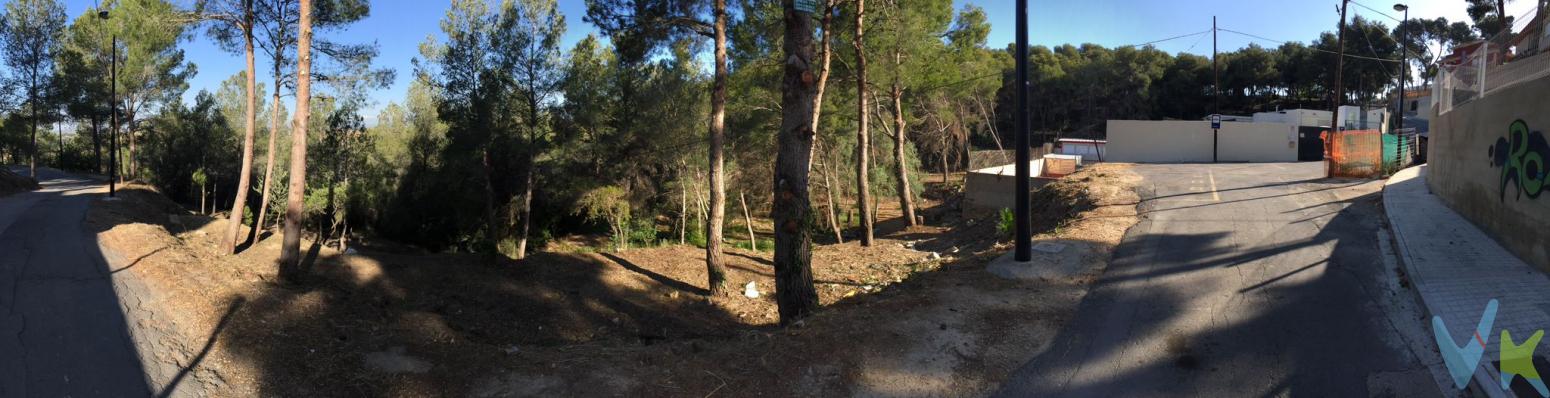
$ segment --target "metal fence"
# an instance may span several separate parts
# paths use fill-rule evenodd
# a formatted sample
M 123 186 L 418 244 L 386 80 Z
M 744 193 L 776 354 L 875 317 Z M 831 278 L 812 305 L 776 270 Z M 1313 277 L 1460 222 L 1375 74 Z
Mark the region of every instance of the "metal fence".
M 1325 131 L 1323 135 L 1326 145 L 1326 160 L 1329 177 L 1372 178 L 1381 175 L 1383 168 L 1382 152 L 1383 148 L 1383 134 L 1377 130 L 1346 130 L 1335 132 Z
M 1539 30 L 1541 39 L 1518 42 L 1510 50 L 1503 45 L 1510 44 L 1512 37 L 1488 38 L 1477 49 L 1450 65 L 1445 65 L 1439 70 L 1433 88 L 1433 103 L 1439 114 L 1446 114 L 1459 105 L 1488 96 L 1496 90 L 1550 75 L 1550 43 L 1543 39 L 1545 31 L 1550 25 L 1532 26 L 1536 21 L 1532 12 L 1517 19 L 1511 32 L 1523 32 L 1529 30 Z M 1550 17 L 1536 23 L 1550 24 Z
M 1402 132 L 1398 134 L 1385 134 L 1377 130 L 1345 130 L 1337 132 L 1324 131 L 1322 135 L 1326 143 L 1325 159 L 1330 177 L 1365 178 L 1374 178 L 1389 174 L 1414 164 L 1419 154 L 1418 135 L 1411 131 Z
M 1382 136 L 1383 142 L 1382 156 L 1383 160 L 1384 174 L 1389 175 L 1414 164 L 1420 155 L 1420 146 L 1418 142 L 1419 137 L 1411 128 L 1396 134 L 1386 134 Z

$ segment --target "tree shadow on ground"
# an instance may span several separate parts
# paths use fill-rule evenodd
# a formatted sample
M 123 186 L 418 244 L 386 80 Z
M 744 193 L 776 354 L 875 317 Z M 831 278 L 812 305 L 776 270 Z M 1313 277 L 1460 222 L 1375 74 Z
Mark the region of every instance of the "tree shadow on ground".
M 659 275 L 611 255 L 537 253 L 522 261 L 487 266 L 479 255 L 422 255 L 377 253 L 341 254 L 325 249 L 304 285 L 270 285 L 255 293 L 250 304 L 235 319 L 223 347 L 256 365 L 260 396 L 300 396 L 469 395 L 474 383 L 489 374 L 470 370 L 493 370 L 525 350 L 585 343 L 644 346 L 675 339 L 729 336 L 750 327 L 693 294 L 705 289 Z
M 1288 223 L 1273 233 L 1293 233 L 1292 228 L 1313 228 L 1308 239 L 1240 248 L 1223 234 L 1151 234 L 1147 219 L 1130 230 L 1110 266 L 1081 305 L 1076 318 L 1064 328 L 1052 346 L 1026 363 L 996 396 L 1121 396 L 1139 394 L 1210 396 L 1402 396 L 1436 392 L 1429 373 L 1408 347 L 1392 343 L 1396 325 L 1382 309 L 1390 294 L 1378 246 L 1377 193 L 1342 202 L 1349 205 L 1327 216 L 1322 226 Z M 1225 282 L 1232 297 L 1207 320 L 1182 318 L 1188 313 L 1200 314 L 1200 299 Z M 1197 325 L 1199 331 L 1180 331 L 1181 325 Z
M 145 376 L 160 369 L 142 362 L 155 353 L 143 352 L 136 342 L 160 338 L 144 327 L 146 320 L 139 318 L 138 301 L 146 297 L 118 276 L 114 256 L 101 250 L 94 235 L 117 224 L 95 225 L 82 222 L 95 201 L 106 196 L 106 188 L 101 182 L 46 168 L 37 169 L 43 186 L 39 191 L 21 193 L 0 199 L 0 222 L 7 225 L 0 232 L 0 309 L 0 334 L 16 338 L 0 340 L 0 372 L 0 396 L 62 396 L 100 394 L 148 395 L 171 388 L 155 385 Z M 121 190 L 119 195 L 134 195 Z

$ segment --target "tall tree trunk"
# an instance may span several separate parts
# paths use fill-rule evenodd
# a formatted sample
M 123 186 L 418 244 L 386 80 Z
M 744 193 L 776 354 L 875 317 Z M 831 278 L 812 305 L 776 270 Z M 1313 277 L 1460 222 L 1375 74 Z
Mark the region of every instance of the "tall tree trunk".
M 908 174 L 905 150 L 906 139 L 901 97 L 902 90 L 896 74 L 893 82 L 891 94 L 894 123 L 893 133 L 894 137 L 894 150 L 896 179 L 902 215 L 906 221 L 906 225 L 913 226 L 918 224 L 915 216 L 915 212 Z M 894 53 L 895 65 L 899 67 L 902 54 Z M 896 68 L 897 73 L 902 73 L 901 68 Z
M 125 160 L 128 173 L 127 179 L 131 180 L 137 177 L 138 163 L 136 156 L 136 141 L 134 125 L 134 121 L 136 117 L 136 109 L 133 107 L 126 106 L 124 118 L 121 122 L 124 127 L 124 133 L 128 142 L 128 148 Z M 121 181 L 127 178 L 124 175 L 120 174 Z
M 687 187 L 680 186 L 681 200 L 679 218 L 679 245 L 681 246 L 686 243 L 686 233 L 688 213 L 687 212 Z
M 492 139 L 487 142 L 482 157 L 483 174 L 485 178 L 484 191 L 486 199 L 484 213 L 487 231 L 486 236 L 486 243 L 490 251 L 485 257 L 486 261 L 493 263 L 499 252 L 499 244 L 502 237 L 503 223 L 498 220 L 497 213 L 498 201 L 494 186 L 495 177 L 489 148 L 494 145 L 493 134 Z
M 300 19 L 298 28 L 296 89 L 296 115 L 293 128 L 290 173 L 289 177 L 285 224 L 279 261 L 280 277 L 297 283 L 302 277 L 300 245 L 306 175 L 307 130 L 310 113 L 312 18 L 312 0 L 299 0 Z
M 99 116 L 94 113 L 91 117 L 92 127 L 93 154 L 94 168 L 94 173 L 107 174 L 103 170 L 101 155 L 101 151 Z
M 842 230 L 838 223 L 838 218 L 836 215 L 836 203 L 834 197 L 835 188 L 834 181 L 831 177 L 832 171 L 830 164 L 833 163 L 825 161 L 823 169 L 823 174 L 825 181 L 825 189 L 827 204 L 827 215 L 830 226 L 835 236 L 837 244 L 842 244 L 844 241 Z
M 525 178 L 525 187 L 522 202 L 522 207 L 521 211 L 522 223 L 516 249 L 515 259 L 520 260 L 525 258 L 531 225 L 531 207 L 535 181 L 535 171 L 536 165 L 532 164 L 537 158 L 530 156 L 528 169 Z
M 861 246 L 872 246 L 874 242 L 874 232 L 872 212 L 868 204 L 871 200 L 869 181 L 869 166 L 870 149 L 868 128 L 870 119 L 869 113 L 864 35 L 865 0 L 856 0 L 855 29 L 854 45 L 856 54 L 856 75 L 858 95 L 858 114 L 859 126 L 857 132 L 856 165 L 857 187 L 857 204 L 862 229 Z
M 234 254 L 239 237 L 249 189 L 253 159 L 253 151 L 256 117 L 256 72 L 252 28 L 254 20 L 251 0 L 243 0 L 244 14 L 243 31 L 245 43 L 246 79 L 246 107 L 244 119 L 245 129 L 241 166 L 232 209 L 227 218 L 228 227 L 222 240 L 226 254 Z
M 818 70 L 816 86 L 813 103 L 812 118 L 812 129 L 816 138 L 819 126 L 823 100 L 831 70 L 832 49 L 831 47 L 833 11 L 835 4 L 833 0 L 825 0 L 822 7 L 823 15 L 821 22 L 821 42 L 819 56 L 821 60 Z
M 521 207 L 522 224 L 517 243 L 515 258 L 519 260 L 524 259 L 531 226 L 531 208 L 537 166 L 536 161 L 539 149 L 540 108 L 537 89 L 530 84 L 528 92 L 528 103 L 531 117 L 528 118 L 528 161 L 524 186 L 524 192 Z M 530 76 L 536 74 L 530 72 Z
M 745 224 L 749 239 L 750 249 L 753 251 L 758 251 L 757 239 L 752 226 L 751 214 L 746 203 L 746 196 L 744 192 L 740 192 L 739 198 L 741 207 L 745 217 Z
M 36 78 L 34 78 L 32 84 L 33 89 L 29 89 L 29 100 L 31 115 L 30 119 L 31 145 L 29 164 L 29 172 L 31 177 L 37 179 L 36 166 L 38 154 L 37 137 L 37 122 L 38 118 L 36 92 Z
M 268 143 L 267 148 L 263 187 L 261 191 L 260 205 L 252 231 L 252 239 L 256 242 L 259 232 L 266 227 L 267 210 L 269 205 L 275 158 L 276 143 L 275 138 L 279 133 L 280 92 L 281 88 L 280 79 L 280 66 L 276 64 L 273 71 L 274 85 L 274 92 L 272 96 L 272 106 L 270 127 L 267 139 Z
M 726 0 L 714 0 L 714 80 L 711 95 L 711 109 L 709 131 L 710 214 L 708 221 L 708 233 L 706 239 L 706 257 L 709 294 L 714 295 L 722 294 L 726 281 L 726 273 L 722 260 L 721 240 L 725 209 L 725 183 L 723 173 L 723 156 L 724 124 L 727 82 L 726 27 Z
M 947 143 L 947 138 L 943 136 L 942 143 L 942 149 L 939 154 L 940 162 L 941 182 L 945 185 L 948 179 L 948 161 L 947 161 L 949 149 Z
M 811 64 L 813 60 L 813 23 L 810 14 L 794 10 L 794 0 L 784 0 L 785 28 L 783 46 L 786 57 L 782 87 L 782 117 L 773 182 L 774 204 L 771 212 L 775 233 L 774 259 L 776 300 L 781 324 L 788 325 L 816 310 L 818 303 L 811 270 L 811 207 L 809 195 L 809 176 L 814 136 L 812 124 L 815 90 Z

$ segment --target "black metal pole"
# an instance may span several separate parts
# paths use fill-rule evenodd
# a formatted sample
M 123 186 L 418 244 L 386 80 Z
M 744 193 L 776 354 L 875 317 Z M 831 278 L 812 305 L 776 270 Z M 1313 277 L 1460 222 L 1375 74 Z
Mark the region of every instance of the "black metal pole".
M 1405 32 L 1401 31 L 1402 36 L 1400 45 L 1402 52 L 1399 77 L 1399 89 L 1397 123 L 1395 131 L 1396 149 L 1396 163 L 1395 172 L 1402 166 L 1403 140 L 1402 131 L 1404 127 L 1405 102 L 1405 86 L 1407 82 L 1406 75 L 1408 67 L 1406 62 L 1407 54 L 1406 42 L 1405 38 L 1408 36 Z M 1402 27 L 1408 20 L 1408 6 L 1404 11 L 1404 17 L 1401 23 Z
M 1217 18 L 1213 15 L 1213 26 L 1212 30 L 1213 40 L 1213 54 L 1212 58 L 1213 74 L 1213 92 L 1214 96 L 1213 115 L 1221 115 L 1220 106 L 1221 92 L 1219 86 L 1220 82 L 1219 77 L 1219 69 L 1217 61 L 1218 52 L 1217 43 Z M 1218 163 L 1218 152 L 1219 130 L 1213 126 L 1213 154 L 1212 163 Z M 1217 121 L 1213 118 L 1212 122 L 1214 126 Z
M 1014 210 L 1015 234 L 1015 260 L 1021 262 L 1031 261 L 1032 233 L 1030 211 L 1030 151 L 1027 98 L 1029 88 L 1027 65 L 1028 29 L 1027 0 L 1016 0 L 1016 47 L 1015 51 L 1016 63 L 1016 88 L 1015 99 L 1017 110 L 1015 114 L 1016 176 L 1014 200 L 1016 201 Z
M 110 64 L 110 122 L 111 126 L 110 141 L 111 150 L 112 154 L 110 162 L 110 197 L 116 197 L 116 185 L 119 160 L 118 155 L 118 145 L 117 141 L 118 129 L 118 116 L 116 100 L 116 33 L 111 38 L 110 45 L 111 49 Z

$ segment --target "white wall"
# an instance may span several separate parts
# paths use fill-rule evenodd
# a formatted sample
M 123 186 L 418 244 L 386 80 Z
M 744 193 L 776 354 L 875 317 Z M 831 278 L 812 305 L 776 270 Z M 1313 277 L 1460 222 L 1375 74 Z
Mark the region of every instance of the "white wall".
M 1165 163 L 1212 162 L 1213 133 L 1208 121 L 1157 121 L 1111 120 L 1107 124 L 1108 138 L 1106 160 L 1120 162 Z M 1293 162 L 1297 160 L 1297 146 L 1296 126 L 1287 124 L 1263 123 L 1223 122 L 1217 141 L 1218 160 L 1236 162 Z

